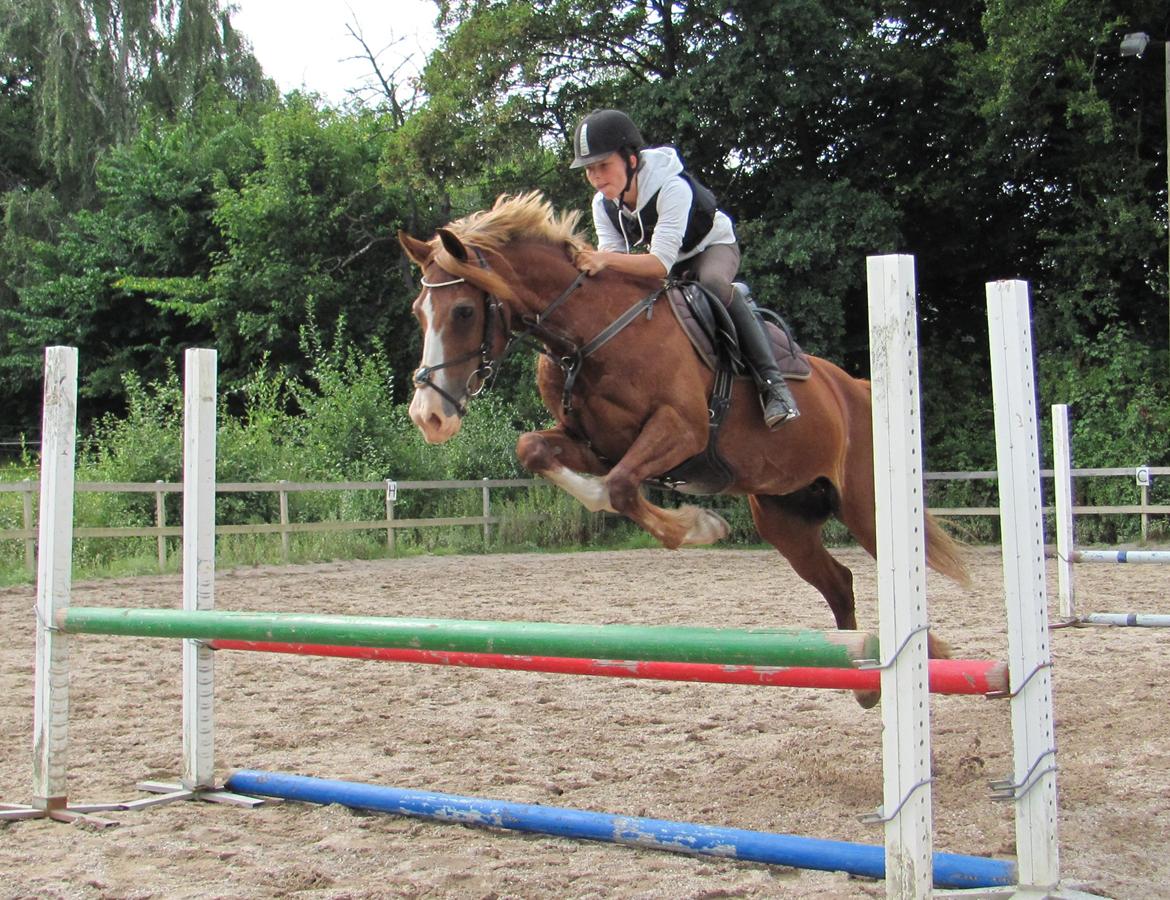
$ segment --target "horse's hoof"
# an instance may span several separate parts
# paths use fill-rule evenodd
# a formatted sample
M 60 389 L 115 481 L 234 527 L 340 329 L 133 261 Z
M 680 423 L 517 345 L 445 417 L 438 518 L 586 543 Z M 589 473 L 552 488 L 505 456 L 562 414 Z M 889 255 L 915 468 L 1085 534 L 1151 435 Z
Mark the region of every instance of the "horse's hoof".
M 707 511 L 710 522 L 716 533 L 716 536 L 713 542 L 727 538 L 731 532 L 731 527 L 724 517 L 714 511 L 708 510 Z
M 722 516 L 715 512 L 705 509 L 696 509 L 696 515 L 694 523 L 688 531 L 682 543 L 686 545 L 703 545 L 712 544 L 727 537 L 731 532 L 730 526 Z
M 870 690 L 864 691 L 858 690 L 853 692 L 856 699 L 860 706 L 865 709 L 870 709 L 877 705 L 880 700 L 881 695 L 880 691 L 874 690 Z

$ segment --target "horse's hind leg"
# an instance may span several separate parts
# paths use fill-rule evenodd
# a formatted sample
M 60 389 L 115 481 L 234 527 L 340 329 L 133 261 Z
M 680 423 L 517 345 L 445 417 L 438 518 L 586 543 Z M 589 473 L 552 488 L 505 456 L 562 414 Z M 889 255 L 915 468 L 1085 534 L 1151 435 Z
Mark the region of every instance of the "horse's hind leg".
M 796 493 L 783 496 L 750 496 L 749 500 L 754 521 L 761 536 L 781 553 L 800 577 L 818 590 L 828 603 L 839 629 L 852 630 L 857 628 L 852 573 L 825 549 L 822 539 L 822 527 L 832 513 L 826 487 L 815 484 Z
M 819 591 L 830 607 L 838 629 L 854 631 L 857 627 L 852 573 L 829 553 L 822 542 L 822 527 L 833 511 L 835 494 L 828 482 L 816 482 L 807 488 L 786 496 L 750 496 L 749 500 L 753 518 L 760 535 L 781 553 L 800 577 Z M 854 691 L 857 701 L 865 708 L 873 707 L 881 697 L 879 691 Z
M 874 511 L 874 494 L 872 480 L 863 486 L 855 479 L 850 482 L 851 488 L 842 499 L 835 513 L 861 547 L 876 559 L 877 555 L 877 541 Z M 926 523 L 926 561 L 930 567 L 960 582 L 966 577 L 962 561 L 958 556 L 958 549 L 953 541 L 934 520 L 927 516 Z M 952 650 L 946 641 L 929 631 L 927 637 L 929 658 L 949 658 Z M 935 561 L 936 556 L 941 558 L 944 564 L 939 566 Z

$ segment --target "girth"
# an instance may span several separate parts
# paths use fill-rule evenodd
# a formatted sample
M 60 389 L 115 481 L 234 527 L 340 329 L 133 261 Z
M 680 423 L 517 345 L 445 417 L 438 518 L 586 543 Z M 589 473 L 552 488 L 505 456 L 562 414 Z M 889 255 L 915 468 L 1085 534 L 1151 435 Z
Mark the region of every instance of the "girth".
M 730 406 L 738 352 L 731 328 L 715 327 L 710 334 L 716 355 L 712 389 L 708 403 L 708 439 L 704 450 L 663 474 L 647 480 L 650 485 L 691 494 L 708 495 L 719 494 L 734 480 L 734 473 L 720 454 L 718 447 L 720 430 Z M 713 309 L 717 307 L 722 311 L 722 302 L 699 284 L 687 285 L 696 288 L 706 297 L 696 296 L 690 291 L 683 292 L 689 304 L 710 302 Z

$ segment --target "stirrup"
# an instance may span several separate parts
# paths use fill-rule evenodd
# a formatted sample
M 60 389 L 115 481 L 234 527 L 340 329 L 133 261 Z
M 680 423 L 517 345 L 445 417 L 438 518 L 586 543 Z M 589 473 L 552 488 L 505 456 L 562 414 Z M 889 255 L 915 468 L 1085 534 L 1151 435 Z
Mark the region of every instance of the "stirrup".
M 764 416 L 764 423 L 769 430 L 774 430 L 784 423 L 799 417 L 799 410 L 785 403 L 781 399 L 774 397 L 766 400 L 761 396 L 761 404 Z
M 777 382 L 770 380 L 763 385 L 759 395 L 765 423 L 769 430 L 773 430 L 788 421 L 797 418 L 800 414 L 794 399 L 786 384 L 782 379 Z

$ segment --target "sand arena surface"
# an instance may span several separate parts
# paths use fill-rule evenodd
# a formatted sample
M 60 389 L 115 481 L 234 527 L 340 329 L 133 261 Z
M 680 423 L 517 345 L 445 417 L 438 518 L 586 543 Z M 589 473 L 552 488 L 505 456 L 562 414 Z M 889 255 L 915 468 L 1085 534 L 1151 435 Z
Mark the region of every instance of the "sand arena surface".
M 475 670 L 221 651 L 217 656 L 216 771 L 250 768 L 880 844 L 882 830 L 856 820 L 882 803 L 880 709 L 863 711 L 846 692 L 674 683 Z M 148 810 L 108 814 L 123 824 L 100 832 L 39 820 L 0 826 L 0 897 L 137 898 L 231 897 L 680 898 L 848 898 L 885 896 L 881 881 L 446 825 L 291 803 L 251 810 L 182 801 Z M 226 571 L 217 578 L 216 605 L 221 609 L 604 623 L 830 627 L 828 607 L 775 553 L 762 551 L 645 551 L 423 558 Z M 1062 868 L 1068 883 L 1121 899 L 1170 896 L 1170 725 L 1164 684 L 1170 665 L 1170 630 L 1086 628 L 1053 631 Z M 176 641 L 80 635 L 71 640 L 70 798 L 77 802 L 134 799 L 136 780 L 174 778 L 181 760 L 181 652 Z M 970 697 L 935 697 L 932 707 L 936 850 L 1008 857 L 1015 851 L 1011 808 L 989 801 L 987 782 L 1012 770 L 1008 705 Z M 28 802 L 31 786 L 34 591 L 30 588 L 0 589 L 0 801 Z M 931 575 L 929 593 L 934 630 L 969 658 L 1007 655 L 1001 562 L 995 549 L 972 550 L 975 586 L 967 591 Z M 1078 587 L 1088 610 L 1168 612 L 1168 570 L 1160 566 L 1079 566 Z M 75 584 L 73 604 L 162 608 L 182 605 L 178 577 L 147 577 Z M 861 627 L 875 628 L 875 567 L 861 551 L 837 552 L 855 572 Z

